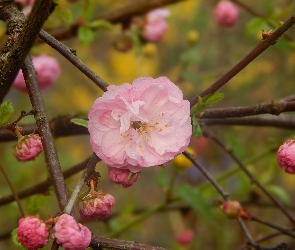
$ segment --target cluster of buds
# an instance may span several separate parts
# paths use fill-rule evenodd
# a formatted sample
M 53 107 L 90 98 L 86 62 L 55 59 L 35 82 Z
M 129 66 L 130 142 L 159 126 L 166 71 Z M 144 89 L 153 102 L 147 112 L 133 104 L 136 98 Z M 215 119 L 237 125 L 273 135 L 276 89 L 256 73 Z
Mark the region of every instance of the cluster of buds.
M 89 229 L 81 224 L 76 222 L 74 218 L 67 214 L 63 214 L 55 218 L 50 218 L 48 221 L 44 222 L 37 217 L 31 216 L 26 217 L 19 220 L 19 225 L 17 229 L 17 239 L 19 243 L 20 243 L 29 250 L 34 250 L 42 248 L 48 244 L 49 240 L 49 228 L 53 225 L 53 231 L 52 238 L 56 239 L 58 244 L 59 244 L 66 250 L 82 250 L 86 249 L 89 245 L 91 240 L 91 233 Z
M 80 217 L 85 220 L 90 220 L 99 217 L 105 218 L 106 217 L 110 214 L 111 210 L 115 204 L 115 199 L 112 195 L 104 193 L 101 191 L 97 191 L 96 188 L 98 181 L 97 177 L 92 177 L 88 180 L 87 184 L 89 185 L 90 189 L 90 190 L 87 194 L 82 197 L 78 203 L 78 210 L 80 214 Z

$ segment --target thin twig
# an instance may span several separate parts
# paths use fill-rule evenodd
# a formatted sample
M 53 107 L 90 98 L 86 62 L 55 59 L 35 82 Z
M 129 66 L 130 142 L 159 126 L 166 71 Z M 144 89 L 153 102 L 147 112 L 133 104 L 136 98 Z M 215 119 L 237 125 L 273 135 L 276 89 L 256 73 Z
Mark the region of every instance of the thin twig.
M 106 91 L 109 84 L 97 75 L 84 63 L 66 46 L 62 43 L 57 40 L 46 32 L 42 30 L 39 34 L 39 37 L 43 40 L 62 55 L 83 73 L 99 87 L 104 91 Z
M 22 218 L 23 217 L 24 219 L 25 215 L 25 214 L 21 204 L 20 200 L 16 191 L 14 188 L 13 184 L 12 183 L 3 166 L 2 165 L 1 163 L 0 165 L 0 171 L 1 171 L 9 186 L 13 194 L 14 199 L 16 202 L 20 212 Z
M 43 103 L 40 92 L 31 58 L 27 57 L 23 65 L 22 69 L 33 108 L 35 111 L 35 117 L 36 123 L 38 127 L 38 131 L 41 137 L 42 144 L 44 149 L 46 161 L 51 180 L 53 183 L 54 188 L 58 201 L 61 210 L 63 210 L 69 197 L 68 190 L 62 173 L 61 168 L 57 154 L 49 124 Z
M 85 169 L 83 173 L 77 183 L 72 193 L 70 198 L 67 203 L 63 211 L 63 213 L 65 213 L 70 214 L 72 210 L 80 192 L 82 188 L 85 183 L 86 179 L 95 171 L 95 167 L 98 161 L 101 161 L 95 153 L 93 153 L 89 160 Z
M 204 131 L 204 135 L 210 138 L 216 142 L 223 150 L 229 154 L 234 161 L 238 164 L 241 169 L 248 177 L 251 182 L 256 184 L 264 193 L 282 212 L 295 226 L 295 220 L 293 217 L 285 207 L 270 193 L 268 191 L 252 174 L 233 152 L 230 148 L 225 145 L 220 139 L 211 133 L 207 132 L 209 131 Z
M 222 188 L 217 182 L 205 168 L 199 163 L 195 160 L 195 159 L 189 152 L 185 151 L 182 153 L 196 166 L 209 181 L 223 198 L 226 202 L 228 200 L 229 194 L 225 193 Z M 238 221 L 248 240 L 251 245 L 256 249 L 258 249 L 259 246 L 257 244 L 253 239 L 247 228 L 244 223 L 239 217 L 238 220 Z
M 211 94 L 215 92 L 225 85 L 225 84 L 242 70 L 250 63 L 261 54 L 270 46 L 274 44 L 290 27 L 292 27 L 295 22 L 295 16 L 291 16 L 284 24 L 263 41 L 262 41 L 245 57 L 237 64 L 230 70 L 214 83 L 208 88 L 198 95 L 203 98 L 206 95 Z M 193 107 L 198 101 L 198 96 L 191 100 L 191 107 Z

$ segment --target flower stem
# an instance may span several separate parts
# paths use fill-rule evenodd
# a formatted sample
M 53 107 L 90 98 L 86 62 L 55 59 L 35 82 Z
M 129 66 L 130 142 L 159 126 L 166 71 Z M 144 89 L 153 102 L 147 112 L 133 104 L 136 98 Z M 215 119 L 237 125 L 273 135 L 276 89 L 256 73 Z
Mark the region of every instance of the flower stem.
M 25 217 L 25 214 L 23 208 L 22 208 L 20 200 L 15 189 L 14 188 L 14 187 L 11 181 L 10 180 L 10 179 L 3 166 L 2 165 L 1 163 L 0 165 L 0 169 L 10 188 L 13 194 L 15 200 L 19 209 L 20 213 L 22 217 Z

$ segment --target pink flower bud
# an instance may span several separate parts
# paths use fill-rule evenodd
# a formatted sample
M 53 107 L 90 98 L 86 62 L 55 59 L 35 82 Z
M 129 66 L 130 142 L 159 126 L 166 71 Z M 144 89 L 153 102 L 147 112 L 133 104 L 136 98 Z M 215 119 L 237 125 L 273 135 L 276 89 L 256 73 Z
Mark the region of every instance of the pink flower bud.
M 37 134 L 30 134 L 32 135 L 27 135 L 22 137 L 18 139 L 18 142 L 15 148 L 14 156 L 15 156 L 18 161 L 25 161 L 34 160 L 43 150 L 43 148 L 40 136 Z
M 44 90 L 48 88 L 55 83 L 56 80 L 60 73 L 60 67 L 58 61 L 53 57 L 43 54 L 40 55 L 32 58 L 33 64 L 35 68 L 36 72 L 36 76 L 39 86 L 40 90 Z M 27 92 L 27 90 L 23 75 L 22 70 L 20 70 L 15 79 L 12 85 L 14 87 L 19 90 L 23 92 Z
M 20 243 L 25 247 L 30 250 L 35 250 L 39 248 L 41 248 L 48 244 L 49 232 L 49 230 L 46 225 L 43 221 L 33 216 L 29 216 L 19 220 L 19 225 L 17 229 L 18 238 L 17 238 Z
M 278 150 L 277 155 L 278 162 L 281 168 L 286 172 L 291 174 L 295 174 L 295 147 L 294 140 L 287 140 L 283 145 L 282 144 Z
M 100 193 L 97 192 L 93 194 L 90 193 L 85 197 L 78 203 L 78 208 L 80 215 L 81 218 L 85 220 L 90 220 L 99 217 L 105 218 L 106 217 L 110 214 L 112 208 L 115 204 L 115 199 L 112 195 L 108 194 Z
M 157 42 L 162 39 L 162 38 L 164 34 L 168 28 L 168 25 L 164 19 L 170 15 L 170 11 L 166 9 L 157 9 L 150 11 L 146 16 L 146 20 L 142 34 L 143 38 L 150 42 Z
M 239 16 L 239 14 L 238 10 L 234 4 L 232 2 L 228 1 L 220 1 L 215 7 L 213 15 L 216 22 L 220 25 L 226 27 L 231 27 L 237 20 Z
M 56 238 L 58 244 L 62 244 L 60 245 L 66 250 L 82 250 L 86 249 L 89 245 L 91 240 L 91 233 L 89 229 L 81 224 L 76 222 L 74 218 L 71 216 L 67 214 L 62 214 L 58 219 L 54 227 L 53 228 L 54 233 L 52 235 L 53 238 Z
M 223 213 L 227 215 L 230 219 L 238 218 L 241 214 L 243 210 L 241 204 L 237 201 L 226 201 L 228 202 L 224 202 L 220 207 Z
M 115 183 L 122 184 L 123 188 L 127 188 L 133 185 L 138 179 L 140 175 L 140 173 L 133 173 L 128 169 L 124 169 L 108 167 L 108 176 L 111 181 Z
M 176 239 L 178 243 L 178 244 L 182 245 L 186 245 L 190 243 L 193 239 L 194 235 L 194 232 L 192 230 L 188 229 L 182 229 L 178 235 Z

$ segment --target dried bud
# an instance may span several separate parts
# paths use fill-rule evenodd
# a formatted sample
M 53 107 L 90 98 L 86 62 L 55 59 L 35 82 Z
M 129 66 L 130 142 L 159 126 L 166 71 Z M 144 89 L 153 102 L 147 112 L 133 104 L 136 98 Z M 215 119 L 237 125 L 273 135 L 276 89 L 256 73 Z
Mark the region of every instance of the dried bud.
M 138 179 L 140 175 L 140 173 L 133 173 L 128 169 L 122 169 L 110 167 L 108 165 L 108 176 L 111 181 L 118 184 L 123 184 L 121 185 L 125 188 L 127 188 L 133 185 Z
M 16 157 L 18 161 L 25 161 L 34 160 L 43 150 L 43 148 L 40 136 L 37 134 L 33 134 L 29 135 L 23 136 L 18 139 L 18 142 L 15 148 L 14 156 Z
M 131 50 L 133 46 L 133 41 L 130 33 L 128 32 L 124 32 L 122 33 L 116 37 L 112 44 L 113 44 L 113 47 L 118 51 L 123 52 L 127 52 Z
M 223 213 L 227 215 L 230 219 L 238 218 L 243 210 L 241 204 L 237 201 L 225 201 L 220 207 Z
M 91 233 L 89 229 L 81 224 L 76 222 L 74 218 L 71 216 L 67 214 L 62 214 L 58 219 L 54 227 L 53 228 L 54 233 L 52 235 L 53 238 L 56 238 L 58 244 L 62 244 L 60 245 L 66 250 L 82 250 L 86 249 L 89 245 L 91 240 Z
M 83 198 L 78 204 L 78 208 L 80 215 L 81 218 L 85 220 L 90 220 L 99 217 L 105 218 L 106 217 L 110 214 L 112 208 L 115 204 L 115 199 L 112 195 L 99 192 L 91 192 Z
M 41 248 L 48 244 L 49 232 L 49 230 L 46 225 L 43 221 L 33 216 L 29 216 L 19 220 L 19 225 L 17 229 L 18 238 L 17 238 L 20 243 L 25 247 L 30 250 L 34 250 L 40 248 Z
M 295 147 L 294 140 L 287 140 L 284 144 L 280 146 L 277 153 L 277 157 L 279 165 L 284 171 L 291 174 L 295 174 Z

